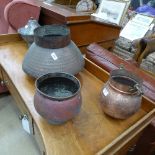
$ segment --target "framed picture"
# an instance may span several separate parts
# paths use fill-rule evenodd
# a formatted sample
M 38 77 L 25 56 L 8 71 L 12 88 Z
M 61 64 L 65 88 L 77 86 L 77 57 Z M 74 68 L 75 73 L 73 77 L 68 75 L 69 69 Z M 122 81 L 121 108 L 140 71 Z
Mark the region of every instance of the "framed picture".
M 95 13 L 91 15 L 102 19 L 108 22 L 114 23 L 115 24 L 120 25 L 122 18 L 126 12 L 127 10 L 127 3 L 128 5 L 127 1 L 123 1 L 111 0 L 102 0 L 96 13 Z

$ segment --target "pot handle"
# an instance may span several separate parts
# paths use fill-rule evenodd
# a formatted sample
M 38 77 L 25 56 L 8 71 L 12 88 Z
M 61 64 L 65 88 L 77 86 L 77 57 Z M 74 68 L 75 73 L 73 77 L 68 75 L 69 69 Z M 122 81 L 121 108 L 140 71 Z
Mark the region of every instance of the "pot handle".
M 120 64 L 119 67 L 119 69 L 125 69 L 124 65 L 122 64 Z
M 143 95 L 143 93 L 142 89 L 139 84 L 136 84 L 134 87 L 138 90 L 139 94 L 137 95 Z

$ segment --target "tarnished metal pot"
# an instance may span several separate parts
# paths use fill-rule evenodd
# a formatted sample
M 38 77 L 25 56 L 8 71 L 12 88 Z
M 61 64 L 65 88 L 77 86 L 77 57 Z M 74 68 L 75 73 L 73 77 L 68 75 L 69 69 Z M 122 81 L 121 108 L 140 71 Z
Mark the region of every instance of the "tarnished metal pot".
M 120 119 L 125 119 L 129 117 L 135 113 L 139 110 L 141 106 L 142 94 L 141 88 L 142 84 L 142 80 L 137 77 L 130 72 L 129 72 L 124 69 L 117 69 L 119 70 L 114 70 L 111 72 L 109 80 L 107 82 L 102 89 L 101 94 L 101 105 L 102 109 L 104 112 L 112 117 Z
M 35 84 L 36 88 L 36 92 L 34 98 L 34 104 L 36 111 L 50 123 L 53 124 L 61 124 L 71 119 L 77 115 L 79 113 L 81 105 L 81 101 L 80 84 L 79 80 L 75 77 L 69 74 L 65 73 L 50 73 L 44 75 L 37 79 Z
M 33 19 L 33 18 L 32 16 L 30 20 L 28 20 L 28 22 L 25 26 L 18 29 L 18 32 L 22 37 L 28 44 L 30 46 L 34 41 L 34 30 L 38 27 L 40 26 L 37 20 Z
M 47 25 L 39 27 L 34 30 L 34 42 L 30 47 L 24 58 L 22 66 L 24 72 L 33 77 L 36 78 L 48 73 L 60 72 L 64 72 L 69 73 L 74 75 L 81 71 L 83 69 L 84 65 L 84 59 L 79 49 L 70 38 L 70 30 L 64 25 L 60 25 L 54 24 L 52 25 Z

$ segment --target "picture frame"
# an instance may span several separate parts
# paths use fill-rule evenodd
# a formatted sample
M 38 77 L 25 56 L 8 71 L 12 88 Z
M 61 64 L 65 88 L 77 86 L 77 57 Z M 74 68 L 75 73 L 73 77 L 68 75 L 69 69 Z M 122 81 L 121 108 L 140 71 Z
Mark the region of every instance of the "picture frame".
M 129 5 L 129 1 L 115 0 L 102 0 L 102 1 L 99 6 L 98 11 L 97 9 L 96 13 L 94 13 L 91 15 L 101 19 L 102 20 L 118 25 L 121 25 L 122 21 L 123 18 L 127 10 Z

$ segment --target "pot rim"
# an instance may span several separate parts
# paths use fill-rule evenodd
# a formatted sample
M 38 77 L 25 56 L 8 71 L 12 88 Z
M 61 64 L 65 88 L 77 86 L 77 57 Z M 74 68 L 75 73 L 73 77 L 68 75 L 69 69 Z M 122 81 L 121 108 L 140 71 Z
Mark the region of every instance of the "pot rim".
M 115 86 L 109 81 L 109 86 L 115 90 L 123 94 L 132 95 L 130 94 L 134 95 L 138 93 L 138 90 L 134 91 L 135 92 L 124 91 L 120 89 Z
M 70 32 L 69 28 L 66 25 L 62 24 L 54 24 L 50 25 L 47 25 L 41 26 L 35 29 L 34 32 L 34 42 L 39 46 L 43 48 L 47 48 L 54 49 L 63 48 L 68 45 L 69 45 L 71 41 Z
M 131 94 L 133 95 L 137 94 L 135 95 L 139 94 L 137 95 L 142 95 L 143 93 L 142 89 L 142 85 L 141 85 L 135 80 L 127 76 L 119 76 L 119 77 L 123 78 L 127 79 L 125 78 L 132 80 L 130 81 L 134 81 L 135 84 L 134 87 L 131 87 L 131 85 L 125 85 L 114 80 L 113 77 L 117 77 L 118 76 L 116 76 L 111 77 L 108 81 L 110 87 L 121 93 L 131 95 Z
M 41 76 L 36 79 L 35 84 L 36 91 L 40 93 L 39 94 L 49 99 L 51 99 L 57 101 L 61 101 L 66 100 L 72 98 L 78 94 L 79 94 L 79 93 L 81 89 L 81 85 L 79 80 L 73 75 L 68 73 L 62 72 L 55 72 L 53 73 L 48 73 Z M 71 80 L 75 83 L 76 80 L 76 83 L 77 81 L 79 87 L 76 92 L 72 95 L 65 97 L 54 97 L 46 94 L 41 91 L 38 87 L 38 81 L 43 78 L 46 77 L 45 79 L 49 78 L 47 77 L 64 77 L 62 76 L 59 75 L 66 75 L 74 79 L 75 81 L 74 81 L 73 80 L 66 77 L 63 78 L 65 78 Z M 54 76 L 55 74 L 57 76 Z M 53 76 L 51 76 L 52 74 Z
M 142 90 L 142 87 L 143 81 L 140 77 L 135 74 L 134 74 L 130 71 L 127 70 L 123 68 L 118 68 L 120 69 L 113 70 L 110 72 L 109 85 L 114 89 L 120 92 L 120 93 L 127 94 L 139 94 L 137 93 L 141 94 Z M 134 85 L 125 85 L 122 83 L 115 81 L 114 78 L 115 78 L 118 77 L 122 78 L 127 79 L 134 82 L 136 84 Z

